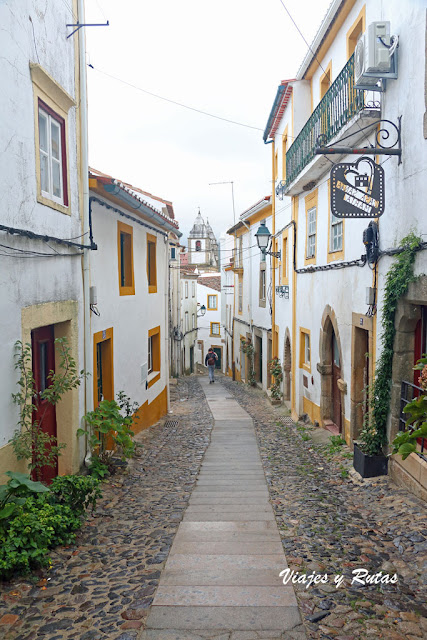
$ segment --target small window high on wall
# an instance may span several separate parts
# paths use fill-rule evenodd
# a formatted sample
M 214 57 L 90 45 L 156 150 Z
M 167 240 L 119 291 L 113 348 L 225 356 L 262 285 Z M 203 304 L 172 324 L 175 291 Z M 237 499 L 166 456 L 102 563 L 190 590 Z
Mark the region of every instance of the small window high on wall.
M 156 236 L 147 233 L 147 271 L 148 287 L 149 293 L 157 293 L 157 276 L 156 253 L 156 246 L 157 240 Z
M 119 278 L 119 289 L 120 295 L 135 295 L 133 258 L 133 227 L 118 221 L 117 225 L 118 237 L 118 256 Z
M 195 244 L 195 250 L 197 251 L 201 251 L 201 241 L 199 240 L 197 240 Z
M 65 140 L 65 120 L 39 99 L 38 119 L 39 137 L 40 181 L 41 194 L 45 197 L 61 205 L 68 206 L 67 179 L 67 170 Z

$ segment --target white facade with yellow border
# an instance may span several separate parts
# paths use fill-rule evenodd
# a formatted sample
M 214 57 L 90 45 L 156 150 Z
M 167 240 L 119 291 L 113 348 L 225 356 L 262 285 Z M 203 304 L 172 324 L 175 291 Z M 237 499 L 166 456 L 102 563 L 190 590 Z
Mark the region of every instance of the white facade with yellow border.
M 0 48 L 0 68 L 3 81 L 0 103 L 2 122 L 0 129 L 1 164 L 0 183 L 4 196 L 2 221 L 2 265 L 0 281 L 0 321 L 2 337 L 0 403 L 3 418 L 0 430 L 0 482 L 6 470 L 23 470 L 27 464 L 16 460 L 9 442 L 15 430 L 18 419 L 18 407 L 12 403 L 12 393 L 16 392 L 19 372 L 14 369 L 14 345 L 18 340 L 30 344 L 35 331 L 43 327 L 50 327 L 52 339 L 66 336 L 79 370 L 83 368 L 83 326 L 81 244 L 88 244 L 88 238 L 82 237 L 82 170 L 80 157 L 82 128 L 80 104 L 79 41 L 77 37 L 67 39 L 68 31 L 66 24 L 72 21 L 72 12 L 78 17 L 78 6 L 75 0 L 68 4 L 50 5 L 41 12 L 37 1 L 24 3 L 1 3 L 0 10 L 2 33 Z M 56 433 L 58 441 L 67 445 L 58 461 L 57 473 L 64 474 L 78 471 L 84 456 L 84 442 L 75 438 L 84 410 L 84 385 L 66 394 L 56 408 Z M 77 243 L 68 245 L 61 240 L 70 240 Z

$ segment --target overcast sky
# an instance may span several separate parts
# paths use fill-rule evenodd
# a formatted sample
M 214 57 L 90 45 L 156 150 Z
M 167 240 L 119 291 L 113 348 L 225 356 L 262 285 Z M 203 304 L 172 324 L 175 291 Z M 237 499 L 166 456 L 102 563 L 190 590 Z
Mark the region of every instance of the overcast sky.
M 110 22 L 110 27 L 90 27 L 86 29 L 88 61 L 94 68 L 88 68 L 89 106 L 89 161 L 91 166 L 173 202 L 175 213 L 185 240 L 200 207 L 203 216 L 208 218 L 218 238 L 233 222 L 231 184 L 208 186 L 211 182 L 234 181 L 236 219 L 246 209 L 271 192 L 271 145 L 264 145 L 262 137 L 280 80 L 294 77 L 308 49 L 279 0 L 124 0 L 86 0 L 86 22 Z M 283 0 L 307 41 L 311 43 L 331 0 Z M 127 83 L 177 102 L 260 129 L 251 129 L 218 120 L 150 96 L 104 74 L 109 74 Z

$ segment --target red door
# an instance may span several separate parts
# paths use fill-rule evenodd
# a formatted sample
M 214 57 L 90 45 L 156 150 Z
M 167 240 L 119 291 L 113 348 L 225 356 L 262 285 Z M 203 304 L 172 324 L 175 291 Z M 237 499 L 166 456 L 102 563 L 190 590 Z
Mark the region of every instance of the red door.
M 338 428 L 340 434 L 342 429 L 341 418 L 341 394 L 338 385 L 338 381 L 341 377 L 339 349 L 334 332 L 332 334 L 332 395 L 333 421 Z
M 33 414 L 33 423 L 37 421 L 40 431 L 53 437 L 55 443 L 57 435 L 56 415 L 55 406 L 40 398 L 40 394 L 50 385 L 50 381 L 48 377 L 50 372 L 55 370 L 55 355 L 54 332 L 53 325 L 33 330 L 31 334 L 32 338 L 32 354 L 33 358 L 32 363 L 36 394 L 33 401 L 36 408 Z M 54 462 L 54 466 L 43 466 L 39 471 L 33 472 L 33 478 L 49 484 L 58 474 L 58 462 L 56 457 Z

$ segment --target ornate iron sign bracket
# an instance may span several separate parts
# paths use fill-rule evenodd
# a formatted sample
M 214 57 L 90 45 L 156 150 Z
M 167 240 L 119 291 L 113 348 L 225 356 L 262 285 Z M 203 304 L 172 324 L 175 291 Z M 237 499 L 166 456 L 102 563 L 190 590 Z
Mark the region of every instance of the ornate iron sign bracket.
M 375 135 L 375 146 L 360 148 L 353 148 L 349 146 L 341 146 L 341 143 L 348 138 L 354 136 L 353 133 L 341 139 L 339 145 L 335 146 L 323 146 L 324 135 L 320 135 L 317 140 L 317 146 L 314 151 L 315 155 L 349 154 L 362 155 L 394 155 L 399 157 L 398 164 L 401 165 L 401 156 L 402 152 L 401 139 L 401 116 L 399 116 L 397 125 L 389 120 L 380 120 L 377 122 L 360 128 L 361 133 L 362 132 L 378 124 L 382 125 Z

